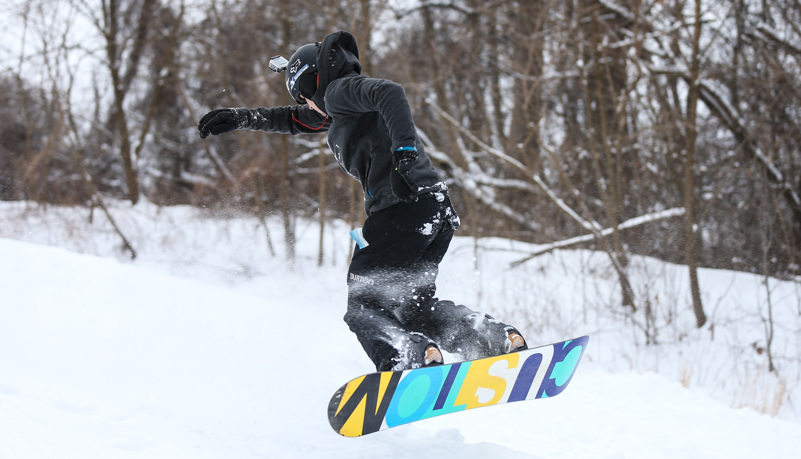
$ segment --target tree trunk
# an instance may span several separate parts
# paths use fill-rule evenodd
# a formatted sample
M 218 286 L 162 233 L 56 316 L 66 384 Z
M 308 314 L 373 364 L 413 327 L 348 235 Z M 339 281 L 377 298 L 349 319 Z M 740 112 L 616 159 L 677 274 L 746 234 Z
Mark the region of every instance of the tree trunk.
M 106 42 L 106 50 L 108 61 L 108 65 L 112 82 L 114 99 L 114 108 L 120 146 L 120 154 L 127 187 L 128 198 L 134 206 L 139 200 L 139 191 L 138 176 L 134 166 L 127 123 L 123 105 L 125 94 L 122 79 L 120 73 L 121 59 L 118 41 L 119 37 L 119 29 L 118 20 L 119 12 L 116 0 L 103 1 L 103 12 L 105 23 L 104 33 Z
M 683 191 L 685 211 L 684 225 L 686 260 L 689 270 L 692 301 L 697 327 L 701 328 L 707 321 L 703 308 L 698 277 L 698 236 L 695 229 L 696 225 L 694 207 L 695 186 L 694 182 L 695 148 L 697 136 L 697 105 L 699 93 L 699 87 L 698 82 L 700 61 L 701 7 L 701 0 L 695 0 L 694 28 L 692 58 L 689 86 L 687 118 L 687 126 L 688 130 L 684 174 L 684 187 Z
M 326 164 L 326 159 L 325 150 L 326 146 L 323 135 L 319 135 L 319 195 L 318 199 L 319 203 L 319 238 L 318 261 L 318 266 L 322 266 L 324 263 L 324 242 L 326 209 L 327 191 L 327 180 L 325 168 Z
M 279 198 L 281 205 L 281 213 L 283 222 L 286 258 L 289 263 L 289 269 L 294 271 L 295 253 L 295 239 L 293 219 L 291 201 L 293 197 L 291 191 L 291 181 L 289 165 L 289 141 L 287 136 L 281 136 L 279 149 L 280 161 L 279 190 Z M 282 33 L 282 49 L 288 49 L 290 44 L 290 32 L 293 24 L 289 12 L 289 2 L 284 0 L 281 4 L 282 16 L 284 19 Z

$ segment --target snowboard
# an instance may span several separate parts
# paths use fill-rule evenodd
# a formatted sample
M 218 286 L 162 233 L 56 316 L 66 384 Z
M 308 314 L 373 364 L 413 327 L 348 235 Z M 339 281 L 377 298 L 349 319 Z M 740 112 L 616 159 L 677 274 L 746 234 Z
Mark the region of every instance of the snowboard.
M 329 423 L 336 432 L 347 437 L 357 437 L 424 419 L 465 410 L 532 399 L 549 398 L 560 394 L 570 382 L 587 346 L 589 335 L 578 338 L 503 355 L 474 360 L 408 370 L 380 372 L 363 375 L 343 385 L 331 398 L 328 408 Z

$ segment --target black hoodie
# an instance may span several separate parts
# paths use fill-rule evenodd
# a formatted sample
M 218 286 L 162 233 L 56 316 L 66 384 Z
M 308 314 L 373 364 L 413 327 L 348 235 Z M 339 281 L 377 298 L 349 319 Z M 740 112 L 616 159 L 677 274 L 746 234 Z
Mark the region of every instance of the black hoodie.
M 447 189 L 432 165 L 417 135 L 409 104 L 402 86 L 389 80 L 370 78 L 362 75 L 355 39 L 349 32 L 340 31 L 327 36 L 322 40 L 318 60 L 319 84 L 312 101 L 329 116 L 324 117 L 304 105 L 270 108 L 246 109 L 247 122 L 242 124 L 243 128 L 296 135 L 328 131 L 328 143 L 341 168 L 361 183 L 365 197 L 365 209 L 368 215 L 400 202 L 391 190 L 390 179 L 393 152 L 401 147 L 415 146 L 419 154 L 410 174 L 422 193 Z

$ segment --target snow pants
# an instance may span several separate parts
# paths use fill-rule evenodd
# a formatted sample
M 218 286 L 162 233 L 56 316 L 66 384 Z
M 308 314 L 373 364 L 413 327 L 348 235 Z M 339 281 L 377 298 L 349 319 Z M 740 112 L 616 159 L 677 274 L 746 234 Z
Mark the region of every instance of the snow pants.
M 442 350 L 460 355 L 465 361 L 504 353 L 508 334 L 516 329 L 495 320 L 491 317 L 450 301 L 439 301 L 435 297 L 438 269 L 458 225 L 458 219 L 445 192 L 424 194 L 414 203 L 401 203 L 370 215 L 364 223 L 363 234 L 369 245 L 362 248 L 356 247 L 348 273 L 348 310 L 343 318 L 379 371 L 397 370 L 420 367 L 423 363 L 424 349 L 430 344 L 435 344 Z

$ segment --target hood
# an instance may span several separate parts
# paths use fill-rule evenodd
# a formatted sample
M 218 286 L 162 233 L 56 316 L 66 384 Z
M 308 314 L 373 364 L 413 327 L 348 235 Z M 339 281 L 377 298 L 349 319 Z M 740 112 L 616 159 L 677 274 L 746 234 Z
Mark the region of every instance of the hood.
M 331 81 L 353 72 L 360 74 L 362 69 L 355 37 L 347 31 L 339 31 L 326 36 L 321 43 L 317 61 L 319 80 L 317 90 L 312 98 L 317 106 L 326 112 L 324 97 L 326 88 Z

